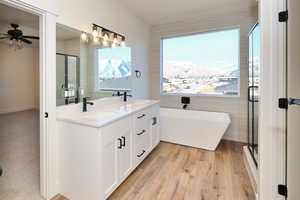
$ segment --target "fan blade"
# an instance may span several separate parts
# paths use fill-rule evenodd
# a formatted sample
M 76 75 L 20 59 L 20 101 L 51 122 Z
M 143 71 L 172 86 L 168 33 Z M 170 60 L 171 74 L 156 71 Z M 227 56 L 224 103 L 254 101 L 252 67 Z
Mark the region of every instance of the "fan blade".
M 20 40 L 28 44 L 32 44 L 32 42 L 24 38 L 20 38 Z
M 23 38 L 34 39 L 39 39 L 39 37 L 35 36 L 23 36 Z
M 8 37 L 0 37 L 0 39 L 6 39 L 10 37 Z

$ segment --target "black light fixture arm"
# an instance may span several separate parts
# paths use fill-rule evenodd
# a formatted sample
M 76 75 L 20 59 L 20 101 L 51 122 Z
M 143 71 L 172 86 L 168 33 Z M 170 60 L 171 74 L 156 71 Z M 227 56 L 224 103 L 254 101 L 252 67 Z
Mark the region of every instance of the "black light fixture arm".
M 110 33 L 121 37 L 124 42 L 125 40 L 125 36 L 116 32 L 110 30 L 99 25 L 93 23 L 92 26 L 93 24 L 93 28 L 97 27 L 95 28 L 101 28 L 102 30 L 102 32 Z

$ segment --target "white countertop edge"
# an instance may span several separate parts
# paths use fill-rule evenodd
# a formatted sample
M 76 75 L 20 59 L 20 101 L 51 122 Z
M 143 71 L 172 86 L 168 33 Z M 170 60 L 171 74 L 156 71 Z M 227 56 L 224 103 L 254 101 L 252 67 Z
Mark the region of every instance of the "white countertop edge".
M 60 116 L 55 119 L 58 121 L 62 121 L 70 123 L 82 125 L 87 126 L 94 128 L 100 128 L 110 124 L 114 122 L 122 119 L 128 116 L 136 113 L 143 110 L 148 108 L 152 106 L 160 103 L 160 101 L 158 100 L 151 100 L 151 102 L 144 105 L 137 109 L 135 109 L 129 112 L 119 115 L 114 118 L 111 118 L 107 120 L 103 119 L 102 121 L 104 122 L 100 123 L 96 123 L 91 121 L 87 121 L 85 122 L 82 120 L 78 120 L 67 118 Z

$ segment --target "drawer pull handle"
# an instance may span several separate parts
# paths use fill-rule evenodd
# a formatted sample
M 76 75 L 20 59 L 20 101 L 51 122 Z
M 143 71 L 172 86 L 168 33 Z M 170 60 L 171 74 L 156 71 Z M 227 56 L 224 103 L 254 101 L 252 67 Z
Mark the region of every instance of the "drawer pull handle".
M 143 149 L 142 153 L 137 155 L 137 157 L 142 157 L 146 151 L 144 150 Z
M 123 141 L 122 146 L 125 147 L 126 145 L 126 137 L 124 136 L 122 136 Z
M 119 144 L 118 148 L 121 149 L 122 149 L 122 145 L 123 147 L 122 143 L 122 139 L 120 138 L 118 138 Z
M 143 114 L 139 116 L 136 118 L 140 119 L 146 116 L 147 115 Z
M 146 131 L 147 130 L 143 130 L 139 133 L 137 133 L 137 135 L 141 135 L 145 133 Z
M 152 126 L 153 126 L 157 124 L 157 118 L 155 117 L 152 118 L 153 121 Z

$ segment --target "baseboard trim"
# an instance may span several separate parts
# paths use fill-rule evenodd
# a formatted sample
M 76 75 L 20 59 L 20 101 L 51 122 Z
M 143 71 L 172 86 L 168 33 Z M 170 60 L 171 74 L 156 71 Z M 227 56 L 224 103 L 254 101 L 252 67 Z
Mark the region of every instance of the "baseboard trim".
M 35 106 L 22 106 L 18 107 L 5 109 L 1 109 L 0 112 L 0 114 L 5 114 L 17 112 L 36 109 L 38 108 Z
M 247 143 L 247 140 L 233 137 L 229 136 L 225 136 L 227 135 L 223 136 L 223 138 L 221 139 L 225 140 L 237 142 L 243 143 Z
M 256 195 L 256 199 L 258 199 L 258 189 L 257 191 L 258 185 L 257 187 L 258 181 L 258 170 L 251 156 L 250 152 L 247 145 L 243 147 L 244 162 L 251 182 L 251 184 Z

